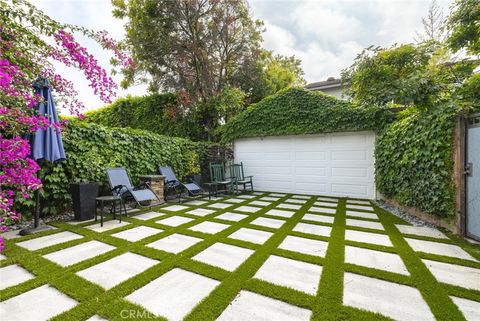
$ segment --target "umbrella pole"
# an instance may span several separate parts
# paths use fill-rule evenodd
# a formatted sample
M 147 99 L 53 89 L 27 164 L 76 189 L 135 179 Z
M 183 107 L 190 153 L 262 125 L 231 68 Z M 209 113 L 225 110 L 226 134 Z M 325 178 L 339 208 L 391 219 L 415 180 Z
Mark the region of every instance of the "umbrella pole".
M 40 193 L 38 189 L 35 192 L 35 198 L 36 202 L 34 216 L 34 228 L 38 228 L 39 227 L 39 223 L 40 205 Z

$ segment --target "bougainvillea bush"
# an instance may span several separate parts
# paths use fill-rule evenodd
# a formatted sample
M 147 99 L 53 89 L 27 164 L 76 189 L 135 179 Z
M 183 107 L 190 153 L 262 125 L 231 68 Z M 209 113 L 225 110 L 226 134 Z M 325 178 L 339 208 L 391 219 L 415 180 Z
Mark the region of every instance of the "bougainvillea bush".
M 69 109 L 71 113 L 80 115 L 83 105 L 77 97 L 77 93 L 72 82 L 56 72 L 52 62 L 57 61 L 82 71 L 87 79 L 94 94 L 106 103 L 110 103 L 118 87 L 108 73 L 87 50 L 75 41 L 74 32 L 81 33 L 98 42 L 106 49 L 114 51 L 114 63 L 121 68 L 134 68 L 132 61 L 121 50 L 117 43 L 110 38 L 106 32 L 96 32 L 75 26 L 60 23 L 52 19 L 25 0 L 0 0 L 0 83 L 0 232 L 5 232 L 11 223 L 20 219 L 20 214 L 16 210 L 16 204 L 29 198 L 32 192 L 43 187 L 36 175 L 40 168 L 35 161 L 29 158 L 30 152 L 29 141 L 25 138 L 39 129 L 44 129 L 51 126 L 59 130 L 63 124 L 53 123 L 48 119 L 36 114 L 34 107 L 41 101 L 41 97 L 35 96 L 32 85 L 38 77 L 45 77 L 50 81 L 56 100 Z M 0 252 L 4 247 L 4 241 L 0 236 Z

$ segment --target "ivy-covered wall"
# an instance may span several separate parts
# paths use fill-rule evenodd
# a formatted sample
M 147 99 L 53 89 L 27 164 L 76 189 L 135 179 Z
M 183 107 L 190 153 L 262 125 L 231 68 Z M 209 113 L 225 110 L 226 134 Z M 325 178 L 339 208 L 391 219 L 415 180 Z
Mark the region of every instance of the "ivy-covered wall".
M 300 88 L 290 88 L 281 91 L 274 95 L 268 97 L 257 103 L 250 106 L 224 126 L 219 129 L 223 141 L 232 141 L 239 138 L 246 137 L 307 134 L 314 134 L 345 131 L 379 130 L 393 119 L 393 114 L 387 108 L 377 107 L 356 107 L 350 103 L 319 92 L 308 91 Z
M 375 151 L 376 165 L 376 185 L 378 189 L 384 196 L 394 199 L 403 205 L 417 208 L 425 212 L 444 217 L 453 216 L 455 212 L 455 188 L 453 179 L 454 159 L 453 161 L 455 116 L 459 113 L 457 107 L 451 104 L 436 107 L 433 111 L 413 113 L 400 118 L 385 129 L 377 138 Z
M 225 152 L 222 146 L 214 145 L 204 142 L 194 142 L 181 138 L 163 136 L 146 131 L 136 130 L 128 128 L 110 128 L 95 124 L 91 124 L 75 121 L 71 121 L 62 133 L 67 157 L 66 162 L 43 164 L 41 174 L 44 185 L 44 192 L 42 198 L 42 204 L 43 212 L 47 214 L 58 213 L 71 207 L 71 201 L 69 191 L 69 184 L 73 182 L 88 181 L 100 182 L 107 187 L 106 169 L 112 167 L 126 167 L 134 183 L 138 183 L 138 176 L 142 174 L 156 174 L 159 165 L 165 165 L 172 166 L 178 177 L 182 178 L 186 175 L 200 173 L 201 169 L 212 159 L 216 160 L 222 157 Z M 23 206 L 31 206 L 34 201 L 25 199 Z
M 170 136 L 183 137 L 188 137 L 188 125 L 186 125 L 185 120 L 180 118 L 173 114 L 177 102 L 175 94 L 167 93 L 162 94 L 154 94 L 146 96 L 131 96 L 124 98 L 120 98 L 110 105 L 85 113 L 85 118 L 83 122 L 95 123 L 109 127 L 128 127 L 138 129 L 147 130 L 154 133 Z

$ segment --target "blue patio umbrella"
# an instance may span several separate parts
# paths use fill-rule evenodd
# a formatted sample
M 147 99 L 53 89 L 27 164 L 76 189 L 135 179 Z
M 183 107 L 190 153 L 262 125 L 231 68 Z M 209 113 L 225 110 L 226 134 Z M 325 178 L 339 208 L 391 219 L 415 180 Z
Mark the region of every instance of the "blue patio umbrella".
M 30 139 L 31 151 L 31 158 L 41 164 L 47 161 L 52 162 L 62 161 L 66 160 L 66 156 L 60 131 L 52 126 L 45 129 L 38 129 Z M 58 116 L 55 107 L 51 88 L 49 82 L 46 78 L 40 77 L 36 80 L 33 86 L 36 94 L 41 95 L 43 99 L 36 107 L 36 111 L 39 116 L 44 116 L 52 123 L 58 123 Z M 39 227 L 39 214 L 40 210 L 39 206 L 40 196 L 38 189 L 35 194 L 36 200 L 36 204 L 34 218 L 34 230 Z M 34 231 L 30 231 L 24 230 L 22 234 L 29 234 Z

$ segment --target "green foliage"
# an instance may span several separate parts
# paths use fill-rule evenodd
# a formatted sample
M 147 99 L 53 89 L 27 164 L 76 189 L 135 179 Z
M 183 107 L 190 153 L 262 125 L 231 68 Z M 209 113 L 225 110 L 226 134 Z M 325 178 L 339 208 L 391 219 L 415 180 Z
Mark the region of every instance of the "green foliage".
M 208 162 L 209 156 L 208 144 L 201 142 L 193 142 L 187 139 L 163 136 L 144 131 L 125 128 L 109 128 L 93 124 L 86 124 L 73 121 L 69 123 L 63 133 L 67 161 L 59 163 L 50 163 L 43 165 L 42 176 L 45 187 L 43 197 L 44 201 L 43 208 L 44 213 L 54 213 L 70 207 L 69 182 L 92 181 L 107 185 L 106 169 L 112 167 L 126 167 L 133 182 L 138 182 L 138 176 L 142 174 L 155 174 L 159 165 L 171 165 L 178 177 L 182 178 L 190 174 L 200 173 L 200 164 Z
M 223 141 L 232 141 L 238 138 L 258 136 L 313 134 L 343 131 L 376 130 L 384 126 L 388 121 L 392 119 L 392 115 L 387 108 L 372 107 L 358 108 L 348 102 L 317 92 L 313 92 L 298 88 L 288 88 L 264 99 L 258 103 L 250 106 L 246 110 L 220 129 Z
M 480 30 L 479 26 L 480 22 L 480 2 L 477 0 L 456 0 L 452 8 L 452 12 L 448 20 L 448 26 L 451 33 L 447 41 L 449 46 L 455 51 L 458 51 L 465 48 L 469 54 L 475 55 L 480 54 Z
M 376 185 L 379 191 L 386 196 L 396 199 L 403 205 L 415 207 L 426 212 L 441 216 L 454 215 L 454 186 L 452 177 L 453 173 L 453 143 L 454 121 L 459 109 L 452 104 L 445 104 L 430 112 L 411 113 L 387 127 L 378 137 L 375 149 L 376 169 Z
M 153 94 L 148 96 L 120 98 L 110 105 L 85 113 L 85 120 L 82 121 L 100 124 L 109 127 L 128 127 L 138 129 L 147 130 L 154 133 L 171 136 L 184 137 L 190 137 L 189 126 L 184 124 L 188 121 L 181 116 L 175 114 L 177 102 L 175 94 L 165 93 L 167 94 Z
M 342 72 L 342 82 L 350 85 L 347 94 L 356 104 L 375 105 L 395 104 L 403 106 L 414 106 L 423 110 L 435 107 L 438 103 L 446 101 L 454 95 L 456 89 L 461 82 L 470 75 L 475 67 L 476 63 L 465 61 L 451 63 L 447 50 L 429 43 L 418 45 L 407 45 L 395 46 L 389 49 L 377 48 L 368 48 L 359 55 L 352 66 Z

